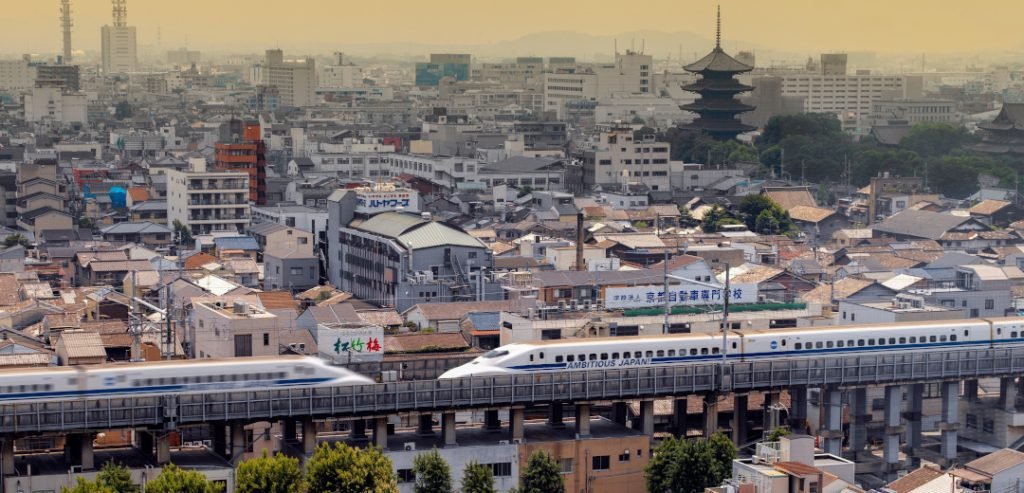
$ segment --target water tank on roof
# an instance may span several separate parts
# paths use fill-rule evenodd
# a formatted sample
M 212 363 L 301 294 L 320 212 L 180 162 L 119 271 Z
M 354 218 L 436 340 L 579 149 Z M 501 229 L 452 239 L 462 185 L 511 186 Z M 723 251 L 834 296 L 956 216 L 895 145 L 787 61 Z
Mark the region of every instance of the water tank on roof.
M 118 186 L 113 186 L 109 191 L 109 195 L 111 202 L 113 208 L 126 208 L 126 197 L 127 193 L 125 189 Z

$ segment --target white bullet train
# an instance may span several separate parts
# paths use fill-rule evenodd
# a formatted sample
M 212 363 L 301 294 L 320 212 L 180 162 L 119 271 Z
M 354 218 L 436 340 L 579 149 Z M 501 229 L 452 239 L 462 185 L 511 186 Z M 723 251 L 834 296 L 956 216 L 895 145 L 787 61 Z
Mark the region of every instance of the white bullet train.
M 371 379 L 343 368 L 333 367 L 316 357 L 255 357 L 220 359 L 178 360 L 135 363 L 12 369 L 0 371 L 0 403 L 80 398 L 157 395 L 191 392 L 217 392 L 239 390 L 268 390 L 298 388 L 326 385 L 356 385 L 374 383 Z
M 786 357 L 816 357 L 856 353 L 901 352 L 944 348 L 999 347 L 1010 345 L 1024 345 L 1024 318 L 999 318 L 845 326 L 762 330 L 735 330 L 727 332 L 725 344 L 725 360 L 740 361 Z M 578 370 L 651 367 L 723 360 L 721 333 L 713 334 L 698 334 L 558 340 L 509 344 L 490 351 L 468 363 L 445 372 L 439 378 L 458 378 L 472 376 L 490 376 Z

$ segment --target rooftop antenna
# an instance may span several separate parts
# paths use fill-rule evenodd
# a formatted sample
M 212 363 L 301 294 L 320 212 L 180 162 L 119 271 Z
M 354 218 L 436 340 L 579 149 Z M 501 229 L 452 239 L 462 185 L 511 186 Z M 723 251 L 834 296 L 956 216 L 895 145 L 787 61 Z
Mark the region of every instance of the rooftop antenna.
M 73 23 L 71 16 L 71 9 L 70 0 L 61 0 L 60 17 L 63 37 L 63 63 L 70 63 L 72 58 L 72 40 L 71 35 Z
M 721 36 L 721 12 L 720 5 L 717 6 L 716 30 L 716 50 L 721 48 L 720 44 Z
M 112 10 L 113 23 L 115 27 L 127 27 L 127 5 L 126 7 L 127 0 L 112 0 L 113 9 Z

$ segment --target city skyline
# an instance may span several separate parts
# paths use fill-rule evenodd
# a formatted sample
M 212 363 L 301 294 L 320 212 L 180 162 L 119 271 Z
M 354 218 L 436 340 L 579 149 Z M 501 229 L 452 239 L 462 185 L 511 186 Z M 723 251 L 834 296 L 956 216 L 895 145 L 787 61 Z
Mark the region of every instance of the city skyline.
M 587 36 L 610 36 L 633 32 L 657 32 L 678 35 L 686 51 L 699 50 L 713 41 L 714 11 L 719 2 L 682 3 L 657 0 L 645 4 L 650 7 L 625 17 L 619 10 L 598 8 L 576 1 L 555 3 L 525 0 L 512 10 L 460 0 L 448 0 L 439 5 L 397 0 L 386 13 L 363 7 L 311 0 L 294 1 L 286 11 L 277 4 L 263 0 L 250 1 L 246 23 L 223 22 L 225 18 L 238 14 L 236 5 L 185 0 L 174 3 L 128 3 L 128 24 L 139 29 L 139 45 L 167 49 L 181 47 L 224 52 L 261 52 L 264 47 L 273 46 L 314 53 L 354 47 L 355 51 L 393 53 L 421 46 L 424 53 L 436 47 L 479 46 L 496 54 L 516 40 L 541 34 L 569 33 Z M 834 2 L 789 1 L 769 6 L 752 0 L 722 1 L 726 49 L 761 49 L 792 52 L 869 51 L 884 53 L 1003 53 L 1024 50 L 1024 36 L 994 34 L 1016 32 L 1014 20 L 1024 14 L 1024 3 L 1005 1 L 983 10 L 967 4 L 949 2 L 942 8 L 926 7 L 923 2 L 842 1 Z M 7 17 L 16 21 L 0 34 L 0 50 L 8 55 L 21 53 L 56 54 L 62 50 L 57 1 L 49 10 L 34 2 L 6 6 Z M 106 0 L 78 0 L 72 3 L 74 21 L 73 44 L 76 51 L 99 52 L 101 26 L 111 23 L 110 3 Z M 643 39 L 619 39 L 619 49 L 632 45 L 639 47 Z

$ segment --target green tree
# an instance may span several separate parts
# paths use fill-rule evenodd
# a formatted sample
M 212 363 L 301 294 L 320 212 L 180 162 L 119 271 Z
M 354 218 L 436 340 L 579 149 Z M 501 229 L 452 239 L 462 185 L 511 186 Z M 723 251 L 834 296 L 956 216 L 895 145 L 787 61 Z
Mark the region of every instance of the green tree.
M 111 461 L 107 461 L 103 466 L 97 476 L 97 482 L 109 488 L 116 493 L 133 493 L 139 490 L 138 486 L 134 483 L 128 470 L 124 465 Z
M 963 127 L 942 123 L 925 122 L 913 125 L 900 142 L 900 147 L 926 157 L 947 155 L 973 141 L 973 137 Z
M 705 213 L 701 222 L 702 231 L 708 233 L 718 232 L 724 224 L 740 224 L 741 222 L 733 217 L 723 208 L 719 205 L 715 204 Z
M 101 484 L 97 481 L 90 481 L 80 477 L 77 478 L 75 486 L 71 487 L 64 486 L 61 490 L 62 493 L 119 493 L 114 490 L 106 486 Z
M 30 248 L 31 244 L 27 237 L 19 233 L 18 233 L 7 236 L 5 239 L 4 243 L 6 247 L 12 247 L 18 245 L 20 245 L 26 248 Z
M 436 449 L 416 455 L 413 461 L 413 470 L 416 476 L 414 487 L 414 493 L 452 493 L 452 479 L 449 465 Z
M 81 217 L 78 221 L 78 227 L 84 229 L 95 229 L 96 225 L 95 221 L 91 218 L 85 217 Z
M 244 461 L 238 466 L 236 474 L 236 493 L 300 493 L 303 489 L 303 474 L 297 458 L 288 457 L 280 453 L 270 457 L 265 451 L 263 456 Z
M 770 431 L 765 440 L 771 442 L 779 441 L 781 437 L 791 434 L 791 432 L 789 428 L 785 426 L 778 426 Z
M 680 213 L 679 220 L 679 225 L 683 227 L 690 228 L 696 226 L 699 222 L 694 217 L 689 209 L 685 206 L 680 206 L 679 209 Z
M 560 473 L 560 468 L 551 455 L 545 451 L 535 451 L 528 459 L 527 466 L 522 472 L 520 478 L 520 493 L 565 493 L 565 486 Z
M 720 485 L 731 473 L 731 463 L 736 455 L 736 450 L 729 438 L 721 434 L 715 434 L 709 439 L 683 439 L 667 438 L 654 450 L 652 457 L 645 471 L 647 488 L 649 493 L 700 493 L 707 487 Z
M 377 448 L 359 450 L 340 442 L 336 442 L 333 446 L 324 442 L 317 448 L 307 465 L 307 481 L 309 493 L 398 493 L 397 480 L 393 472 L 391 461 Z
M 147 493 L 221 493 L 221 486 L 208 480 L 204 475 L 196 471 L 187 471 L 179 468 L 173 464 L 166 464 L 159 475 L 144 486 Z
M 494 480 L 492 467 L 472 461 L 467 464 L 464 470 L 461 482 L 461 493 L 495 493 Z
M 189 228 L 179 220 L 175 219 L 173 222 L 173 229 L 178 237 L 178 245 L 194 245 L 194 239 Z
M 786 138 L 797 135 L 809 137 L 817 137 L 841 135 L 842 131 L 840 122 L 835 115 L 822 113 L 800 113 L 802 114 L 786 115 L 772 117 L 765 125 L 763 132 L 759 139 L 758 144 L 766 147 L 780 143 Z
M 749 230 L 763 234 L 786 233 L 793 229 L 794 225 L 788 213 L 778 204 L 766 195 L 758 194 L 752 194 L 744 197 L 738 207 Z

